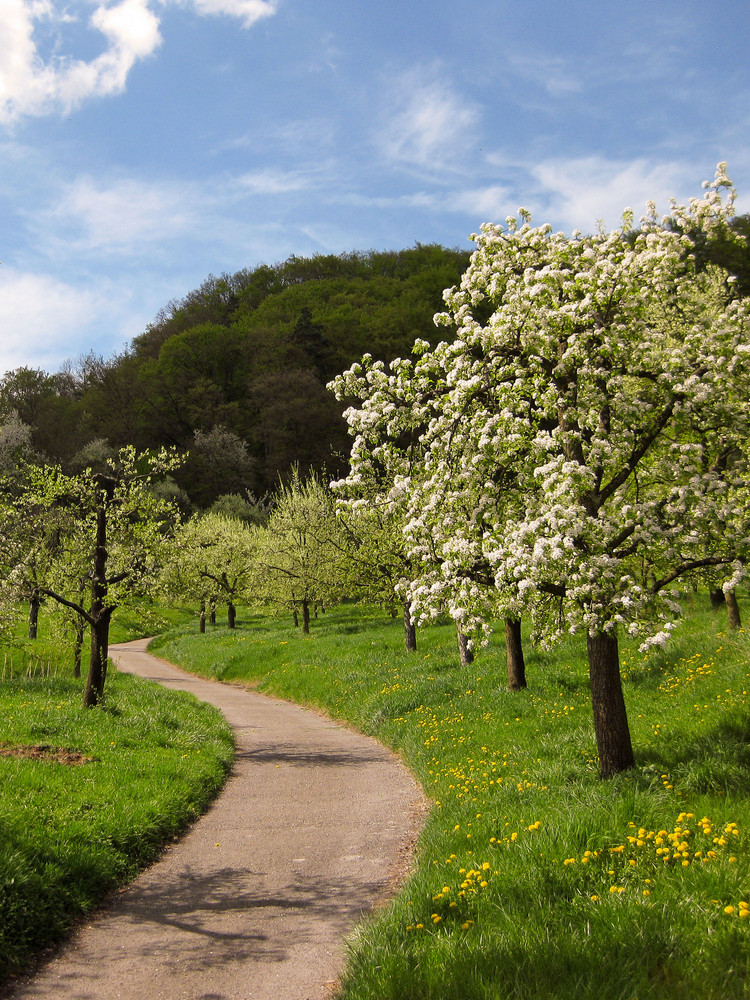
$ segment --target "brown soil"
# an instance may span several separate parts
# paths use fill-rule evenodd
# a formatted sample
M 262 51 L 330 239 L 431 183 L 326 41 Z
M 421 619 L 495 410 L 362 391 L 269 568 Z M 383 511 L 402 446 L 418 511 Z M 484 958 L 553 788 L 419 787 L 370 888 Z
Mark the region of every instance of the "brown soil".
M 95 758 L 84 755 L 76 751 L 64 748 L 59 748 L 48 745 L 0 745 L 0 756 L 12 757 L 22 759 L 28 759 L 47 762 L 53 762 L 70 765 L 79 765 L 93 762 Z

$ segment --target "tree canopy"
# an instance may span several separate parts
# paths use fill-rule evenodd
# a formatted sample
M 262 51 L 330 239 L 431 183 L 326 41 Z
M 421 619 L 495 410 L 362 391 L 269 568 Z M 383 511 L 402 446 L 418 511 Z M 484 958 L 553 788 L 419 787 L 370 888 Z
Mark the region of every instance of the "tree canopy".
M 467 631 L 488 626 L 487 581 L 496 593 L 496 604 L 532 614 L 539 638 L 553 640 L 564 630 L 582 630 L 588 635 L 593 706 L 603 774 L 631 766 L 633 758 L 619 678 L 616 637 L 618 630 L 641 631 L 652 641 L 664 640 L 675 610 L 667 588 L 675 579 L 708 566 L 724 567 L 724 580 L 737 579 L 747 555 L 748 499 L 746 486 L 750 363 L 750 304 L 735 295 L 728 272 L 696 260 L 696 233 L 711 241 L 737 238 L 730 225 L 733 196 L 722 165 L 703 198 L 672 209 L 668 220 L 658 219 L 652 206 L 636 228 L 627 212 L 620 230 L 568 237 L 545 226 L 533 228 L 527 212 L 501 226 L 483 225 L 470 265 L 459 284 L 446 293 L 446 310 L 437 320 L 451 335 L 434 348 L 426 341 L 416 346 L 422 357 L 393 360 L 388 367 L 368 356 L 332 384 L 340 397 L 362 400 L 345 413 L 354 436 L 350 482 L 355 486 L 376 469 L 392 471 L 391 503 L 403 510 L 408 552 L 438 569 L 408 586 L 413 611 L 424 615 L 445 607 Z M 416 439 L 421 460 L 411 462 Z

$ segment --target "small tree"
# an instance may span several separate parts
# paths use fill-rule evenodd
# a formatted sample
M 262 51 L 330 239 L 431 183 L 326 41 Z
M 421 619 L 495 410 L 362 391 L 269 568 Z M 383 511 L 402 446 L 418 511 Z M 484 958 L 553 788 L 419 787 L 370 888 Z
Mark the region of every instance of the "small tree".
M 236 603 L 251 587 L 257 555 L 257 531 L 244 521 L 218 513 L 210 513 L 195 516 L 178 530 L 171 544 L 161 577 L 161 584 L 171 595 L 196 600 L 200 605 L 200 630 L 205 632 L 205 612 L 207 606 L 213 606 L 219 601 L 226 601 L 228 612 L 228 628 L 234 628 Z
M 261 530 L 261 544 L 258 560 L 260 572 L 259 583 L 263 596 L 273 604 L 292 609 L 296 617 L 301 611 L 303 633 L 309 633 L 311 610 L 317 605 L 329 605 L 340 598 L 341 582 L 337 575 L 338 557 L 342 544 L 341 530 L 336 518 L 332 494 L 313 473 L 304 482 L 295 467 L 288 483 L 280 487 L 266 528 Z
M 65 476 L 56 466 L 31 470 L 25 501 L 47 510 L 48 523 L 58 523 L 60 532 L 56 566 L 49 581 L 40 589 L 41 593 L 74 612 L 89 626 L 91 638 L 89 667 L 84 696 L 84 707 L 99 704 L 104 694 L 111 617 L 118 606 L 128 595 L 141 592 L 156 576 L 159 550 L 175 516 L 174 507 L 155 497 L 150 488 L 153 478 L 172 470 L 180 461 L 173 453 L 164 450 L 155 455 L 138 454 L 131 446 L 120 450 L 116 460 L 112 460 L 106 473 L 85 470 L 79 476 Z M 63 584 L 77 583 L 83 575 L 89 580 L 89 599 L 84 603 L 78 594 L 71 595 Z

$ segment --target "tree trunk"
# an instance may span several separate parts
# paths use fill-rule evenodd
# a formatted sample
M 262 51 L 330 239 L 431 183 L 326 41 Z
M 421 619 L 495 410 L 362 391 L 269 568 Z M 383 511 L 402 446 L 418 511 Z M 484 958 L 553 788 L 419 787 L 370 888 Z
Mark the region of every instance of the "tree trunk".
M 211 625 L 216 625 L 216 607 L 214 602 L 211 602 L 210 608 L 209 621 Z
M 205 599 L 202 599 L 200 603 L 199 624 L 199 634 L 205 634 L 206 628 L 206 604 Z
M 310 609 L 308 599 L 303 599 L 302 604 L 302 630 L 303 634 L 309 634 L 310 630 Z
M 606 778 L 631 768 L 635 764 L 620 676 L 618 643 L 616 633 L 601 632 L 587 638 L 591 696 L 600 767 L 600 776 Z
M 82 652 L 85 630 L 83 620 L 79 618 L 76 622 L 75 630 L 74 651 L 74 667 L 73 676 L 77 679 L 81 677 Z
M 711 587 L 709 591 L 709 595 L 711 607 L 714 612 L 717 612 L 726 601 L 725 594 L 721 588 L 715 588 Z
M 83 704 L 85 708 L 93 707 L 100 703 L 103 698 L 107 667 L 109 628 L 112 610 L 104 607 L 95 624 L 91 628 L 91 648 L 89 670 L 85 689 Z
M 107 518 L 104 504 L 97 506 L 97 529 L 91 585 L 91 649 L 89 669 L 84 695 L 83 707 L 92 707 L 97 705 L 103 696 L 108 652 L 109 625 L 113 608 L 106 606 L 108 587 L 106 572 L 108 558 L 107 543 Z
M 299 627 L 299 617 L 298 612 L 296 607 L 294 607 L 293 610 L 293 615 L 294 627 L 297 628 Z
M 228 622 L 228 629 L 235 629 L 236 625 L 236 610 L 234 604 L 230 601 L 227 602 Z
M 38 588 L 35 587 L 32 591 L 29 603 L 28 632 L 28 639 L 33 640 L 37 639 L 38 629 L 38 622 L 41 597 Z
M 525 663 L 522 644 L 521 629 L 521 621 L 517 618 L 505 618 L 505 625 L 506 657 L 508 686 L 511 691 L 518 691 L 527 687 L 525 671 Z
M 734 630 L 739 630 L 741 627 L 741 619 L 735 589 L 733 588 L 725 592 L 725 598 L 727 606 L 729 627 Z
M 474 655 L 469 645 L 468 638 L 461 630 L 460 626 L 457 623 L 457 637 L 459 652 L 461 666 L 465 667 L 471 664 L 474 659 Z
M 416 652 L 417 648 L 416 631 L 416 627 L 410 612 L 409 604 L 406 601 L 403 606 L 403 615 L 405 639 L 405 648 L 407 653 Z

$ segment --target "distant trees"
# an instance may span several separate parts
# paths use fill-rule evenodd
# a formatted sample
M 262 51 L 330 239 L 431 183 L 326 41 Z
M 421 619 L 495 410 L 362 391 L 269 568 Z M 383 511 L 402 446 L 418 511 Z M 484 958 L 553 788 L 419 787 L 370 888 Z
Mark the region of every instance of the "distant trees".
M 160 578 L 161 584 L 168 595 L 197 602 L 200 608 L 200 632 L 205 631 L 206 610 L 220 602 L 226 603 L 228 628 L 235 628 L 237 601 L 253 598 L 252 583 L 257 573 L 258 539 L 257 530 L 237 518 L 218 513 L 209 512 L 192 518 L 177 530 L 167 552 Z
M 69 363 L 56 375 L 24 368 L 7 374 L 0 382 L 0 419 L 14 410 L 30 431 L 33 451 L 64 466 L 94 438 L 104 439 L 114 449 L 131 444 L 140 450 L 171 446 L 192 454 L 176 477 L 195 508 L 205 509 L 221 494 L 249 489 L 259 495 L 269 492 L 293 462 L 302 469 L 344 474 L 348 448 L 341 407 L 325 389 L 326 381 L 369 350 L 383 359 L 409 349 L 415 337 L 435 338 L 432 316 L 440 305 L 442 288 L 457 281 L 469 258 L 465 252 L 420 244 L 408 250 L 290 258 L 282 263 L 209 278 L 182 300 L 169 303 L 126 352 L 107 361 L 91 353 Z M 216 478 L 217 435 L 231 435 L 247 451 L 242 461 L 234 461 L 226 450 Z
M 339 600 L 342 593 L 342 583 L 338 571 L 338 556 L 341 549 L 341 531 L 336 516 L 332 494 L 315 475 L 303 479 L 295 467 L 287 483 L 280 486 L 266 528 L 261 530 L 257 568 L 258 593 L 274 606 L 291 609 L 296 623 L 301 615 L 302 632 L 309 633 L 311 612 L 318 608 L 324 608 Z

